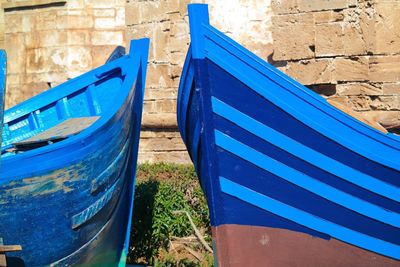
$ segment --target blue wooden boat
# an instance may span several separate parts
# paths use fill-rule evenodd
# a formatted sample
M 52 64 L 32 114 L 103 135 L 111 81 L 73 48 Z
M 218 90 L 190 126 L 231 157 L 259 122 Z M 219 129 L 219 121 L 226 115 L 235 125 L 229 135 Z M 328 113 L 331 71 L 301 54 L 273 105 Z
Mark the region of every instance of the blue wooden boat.
M 130 54 L 119 57 L 114 56 L 104 65 L 47 91 L 5 111 L 2 148 L 2 158 L 0 176 L 0 237 L 5 245 L 22 245 L 22 251 L 6 253 L 9 266 L 124 266 L 129 242 L 138 147 L 149 42 L 148 38 L 130 42 Z
M 325 100 L 242 47 L 209 24 L 207 5 L 191 4 L 189 8 L 191 44 L 185 63 L 179 87 L 177 112 L 180 131 L 195 167 L 207 199 L 210 212 L 215 253 L 219 266 L 400 266 L 400 138 L 392 134 L 384 134 L 329 105 Z
M 4 50 L 0 50 L 0 144 L 1 142 L 1 136 L 3 124 L 3 117 L 4 105 L 5 98 L 6 78 L 6 54 Z

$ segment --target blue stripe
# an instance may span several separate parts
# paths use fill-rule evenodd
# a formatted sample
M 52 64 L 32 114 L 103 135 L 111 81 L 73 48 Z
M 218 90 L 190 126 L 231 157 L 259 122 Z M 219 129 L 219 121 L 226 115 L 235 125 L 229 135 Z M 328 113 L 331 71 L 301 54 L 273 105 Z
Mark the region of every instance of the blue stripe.
M 316 180 L 269 157 L 264 154 L 253 149 L 215 129 L 216 144 L 225 150 L 267 171 L 315 194 L 340 205 L 363 215 L 396 227 L 400 229 L 400 215 L 396 213 L 388 211 L 380 207 L 362 200 Z
M 254 119 L 214 97 L 212 97 L 212 105 L 214 113 L 230 121 L 247 131 L 272 144 L 315 166 L 324 170 L 340 178 L 370 191 L 398 202 L 400 202 L 400 189 L 387 183 L 381 181 L 351 168 L 314 150 L 309 148 Z
M 228 179 L 223 177 L 219 177 L 220 184 L 222 192 L 230 195 L 253 205 L 267 211 L 299 224 L 320 232 L 325 233 L 335 238 L 359 247 L 399 260 L 400 258 L 400 246 L 378 239 L 363 234 L 344 227 L 333 223 L 298 209 L 292 207 L 276 200 L 233 182 Z
M 245 84 L 252 90 L 275 105 L 281 108 L 298 120 L 332 140 L 357 153 L 376 162 L 394 169 L 400 169 L 400 163 L 394 160 L 399 156 L 399 148 L 395 148 L 374 139 L 364 133 L 355 130 L 351 127 L 333 118 L 287 90 L 283 85 L 272 79 L 261 72 L 255 69 L 250 65 L 227 50 L 217 41 L 226 42 L 223 38 L 217 39 L 214 35 L 210 37 L 207 35 L 206 42 L 207 59 L 208 58 L 240 81 Z M 208 35 L 210 32 L 210 27 L 206 27 Z
M 242 60 L 246 64 L 253 68 L 254 70 L 275 81 L 282 85 L 285 90 L 298 97 L 317 108 L 324 113 L 339 122 L 347 125 L 360 133 L 376 140 L 395 149 L 400 150 L 399 144 L 399 140 L 394 134 L 385 134 L 365 124 L 327 103 L 325 99 L 307 88 L 295 80 L 275 68 L 222 33 L 208 24 L 205 28 L 205 32 L 206 38 L 208 38 L 226 50 L 231 54 Z

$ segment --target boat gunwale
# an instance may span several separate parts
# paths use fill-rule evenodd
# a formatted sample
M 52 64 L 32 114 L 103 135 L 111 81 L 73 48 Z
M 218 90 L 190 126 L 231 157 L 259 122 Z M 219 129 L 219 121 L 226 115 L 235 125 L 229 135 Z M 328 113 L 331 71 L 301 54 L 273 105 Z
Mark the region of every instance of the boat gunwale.
M 392 150 L 392 153 L 400 152 L 400 146 L 396 146 L 386 143 L 383 139 L 400 144 L 400 140 L 394 139 L 389 135 L 378 131 L 362 122 L 357 120 L 332 106 L 332 109 L 337 110 L 354 120 L 358 124 L 362 125 L 371 130 L 376 134 L 380 135 L 380 140 L 369 134 L 356 129 L 347 123 L 342 121 L 317 107 L 302 97 L 292 92 L 297 90 L 290 90 L 279 84 L 262 71 L 256 64 L 260 65 L 260 59 L 249 51 L 241 51 L 245 48 L 238 47 L 238 44 L 210 25 L 204 23 L 199 26 L 204 27 L 204 32 L 196 33 L 195 31 L 194 35 L 202 35 L 206 44 L 204 48 L 203 55 L 199 55 L 195 56 L 193 46 L 192 49 L 192 59 L 196 61 L 196 57 L 201 60 L 207 58 L 222 68 L 228 73 L 233 76 L 259 94 L 257 89 L 264 90 L 258 81 L 254 81 L 255 85 L 250 86 L 247 82 L 242 80 L 247 78 L 243 78 L 243 73 L 239 72 L 233 73 L 221 66 L 221 62 L 217 62 L 209 57 L 210 51 L 207 50 L 207 41 L 211 42 L 230 55 L 243 63 L 243 65 L 257 72 L 265 78 L 276 84 L 284 90 L 300 100 L 301 101 L 305 101 L 311 108 L 315 108 L 317 112 L 322 112 L 324 116 L 327 116 L 336 121 L 342 127 L 346 127 L 353 131 L 361 134 L 367 138 L 365 141 L 374 142 L 385 147 Z M 345 141 L 346 137 L 342 137 L 337 134 L 332 134 L 332 130 L 317 124 L 317 128 L 309 126 L 314 130 L 320 132 L 321 126 L 327 133 L 322 134 L 339 145 L 344 146 L 363 157 L 367 158 L 389 168 L 396 169 L 394 170 L 400 169 L 400 163 L 386 158 L 384 158 L 375 152 L 370 152 L 356 144 L 351 147 L 345 146 L 351 141 Z M 247 57 L 246 58 L 242 58 L 238 55 L 231 51 L 233 50 L 238 50 Z M 211 32 L 221 40 L 214 40 L 212 36 L 211 37 L 207 35 L 207 31 Z M 308 90 L 307 94 L 316 94 L 303 86 L 300 91 L 305 92 L 304 88 Z M 269 64 L 265 62 L 260 66 L 269 71 L 271 71 L 264 66 Z M 292 113 L 285 111 L 286 112 L 297 120 L 298 120 Z M 305 119 L 312 121 L 316 121 L 308 117 Z M 292 80 L 287 79 L 286 83 L 290 83 Z M 273 71 L 272 74 L 279 75 Z M 324 103 L 328 106 L 331 106 L 327 103 Z M 220 57 L 219 61 L 223 61 Z M 280 108 L 280 106 L 273 103 Z M 281 76 L 278 77 L 282 80 Z M 191 44 L 193 45 L 193 40 Z
M 346 126 L 383 144 L 391 147 L 400 151 L 400 146 L 392 146 L 394 145 L 383 143 L 389 140 L 399 145 L 400 145 L 400 137 L 391 133 L 384 133 L 357 119 L 330 104 L 322 97 L 308 88 L 287 75 L 285 76 L 268 63 L 227 36 L 211 25 L 202 25 L 206 30 L 204 34 L 204 38 L 208 39 L 237 58 L 245 64 L 252 68 L 273 82 L 279 84 L 275 80 L 269 77 L 265 72 L 271 73 L 271 74 L 276 76 L 285 83 L 288 83 L 296 87 L 299 90 L 292 90 L 284 86 L 280 86 L 288 92 L 304 101 Z M 215 41 L 213 37 L 207 34 L 209 32 L 227 44 L 229 48 L 220 43 Z M 350 121 L 348 122 L 344 121 L 339 118 L 332 115 L 329 111 L 333 111 L 337 114 Z M 231 50 L 238 52 L 249 60 L 244 59 Z M 368 133 L 362 132 L 367 129 Z M 359 129 L 358 127 L 362 127 L 364 129 Z M 219 63 L 212 61 L 218 65 Z M 308 97 L 312 97 L 311 101 Z M 370 135 L 378 135 L 375 137 Z
M 70 85 L 81 80 L 93 74 L 102 73 L 111 65 L 115 70 L 115 66 L 126 70 L 125 77 L 121 85 L 121 90 L 116 100 L 110 109 L 104 111 L 98 120 L 78 134 L 61 141 L 54 144 L 38 148 L 19 154 L 7 156 L 2 158 L 2 167 L 0 171 L 3 177 L 0 178 L 0 184 L 12 181 L 20 178 L 21 174 L 26 173 L 30 173 L 29 164 L 20 168 L 18 173 L 14 172 L 8 175 L 6 169 L 10 165 L 19 163 L 25 161 L 26 162 L 41 157 L 45 157 L 49 159 L 46 164 L 36 165 L 35 174 L 53 170 L 72 163 L 78 162 L 83 157 L 71 157 L 71 155 L 81 155 L 95 149 L 97 140 L 89 141 L 91 137 L 99 134 L 103 136 L 102 131 L 113 126 L 108 123 L 119 119 L 124 111 L 127 97 L 132 93 L 132 98 L 134 97 L 136 82 L 139 78 L 138 76 L 141 63 L 141 59 L 140 48 L 134 43 L 139 42 L 144 39 L 140 39 L 131 41 L 131 47 L 138 48 L 122 58 L 116 60 L 75 78 L 63 84 Z M 43 93 L 56 98 L 58 93 L 63 95 L 63 92 L 56 92 L 63 87 L 61 85 Z M 19 105 L 24 105 L 33 100 L 29 99 Z M 77 87 L 72 93 L 81 90 L 83 87 Z M 52 103 L 57 100 L 51 99 Z M 41 96 L 40 93 L 35 99 Z

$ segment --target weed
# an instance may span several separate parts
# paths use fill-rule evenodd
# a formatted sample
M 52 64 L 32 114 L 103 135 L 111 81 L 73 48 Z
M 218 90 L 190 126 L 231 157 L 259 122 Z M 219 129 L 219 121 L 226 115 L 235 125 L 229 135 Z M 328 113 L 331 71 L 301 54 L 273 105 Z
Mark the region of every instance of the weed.
M 172 238 L 183 238 L 193 236 L 193 230 L 188 219 L 185 214 L 174 214 L 173 211 L 184 210 L 189 213 L 194 223 L 205 236 L 206 241 L 211 242 L 208 208 L 193 167 L 188 165 L 183 165 L 162 163 L 152 164 L 146 163 L 138 166 L 134 211 L 132 224 L 130 252 L 128 256 L 128 263 L 150 264 L 157 266 L 182 266 L 186 267 L 197 266 L 205 267 L 212 266 L 212 256 L 208 253 L 194 240 L 184 245 L 180 243 L 174 246 Z

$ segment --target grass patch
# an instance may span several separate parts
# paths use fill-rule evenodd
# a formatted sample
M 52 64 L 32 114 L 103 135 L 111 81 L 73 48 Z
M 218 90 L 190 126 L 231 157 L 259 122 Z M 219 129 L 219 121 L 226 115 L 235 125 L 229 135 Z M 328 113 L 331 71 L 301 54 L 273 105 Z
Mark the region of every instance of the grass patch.
M 193 228 L 185 214 L 176 214 L 175 211 L 188 211 L 194 223 L 208 243 L 211 244 L 211 231 L 207 204 L 197 179 L 194 169 L 191 165 L 184 165 L 161 163 L 152 164 L 146 163 L 138 166 L 135 196 L 135 200 L 131 234 L 131 241 L 128 262 L 132 263 L 159 266 L 202 266 L 206 267 L 213 266 L 213 259 L 211 254 L 207 252 L 195 236 Z

